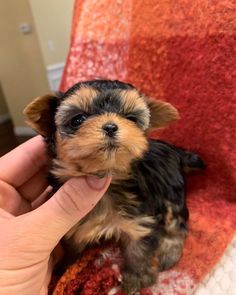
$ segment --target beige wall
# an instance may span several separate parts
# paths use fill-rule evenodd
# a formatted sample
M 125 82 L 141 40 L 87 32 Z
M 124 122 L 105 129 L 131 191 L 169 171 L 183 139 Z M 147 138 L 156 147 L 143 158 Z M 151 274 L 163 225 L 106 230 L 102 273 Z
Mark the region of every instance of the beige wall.
M 0 115 L 7 114 L 8 112 L 8 110 L 5 99 L 4 94 L 2 90 L 1 83 L 0 84 Z
M 20 126 L 24 125 L 22 111 L 25 105 L 35 97 L 49 91 L 46 75 L 46 71 L 44 65 L 31 13 L 29 4 L 27 0 L 0 0 L 0 79 L 4 93 L 6 98 L 10 113 L 13 119 L 15 126 Z M 32 32 L 25 35 L 19 32 L 18 26 L 22 22 L 28 22 L 32 27 Z
M 68 51 L 69 45 L 72 16 L 73 6 L 74 0 L 29 0 L 37 31 L 42 52 L 45 65 L 50 65 L 58 63 L 65 62 Z M 51 51 L 50 48 L 50 43 L 51 45 Z

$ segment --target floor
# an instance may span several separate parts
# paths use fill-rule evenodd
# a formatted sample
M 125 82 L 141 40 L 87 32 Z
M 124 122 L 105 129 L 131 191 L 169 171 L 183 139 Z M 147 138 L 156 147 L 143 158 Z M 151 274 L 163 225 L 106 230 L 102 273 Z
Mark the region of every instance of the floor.
M 0 124 L 0 156 L 2 156 L 17 146 L 30 138 L 30 137 L 25 136 L 20 137 L 16 137 L 13 130 L 13 125 L 11 121 L 7 121 L 7 122 Z

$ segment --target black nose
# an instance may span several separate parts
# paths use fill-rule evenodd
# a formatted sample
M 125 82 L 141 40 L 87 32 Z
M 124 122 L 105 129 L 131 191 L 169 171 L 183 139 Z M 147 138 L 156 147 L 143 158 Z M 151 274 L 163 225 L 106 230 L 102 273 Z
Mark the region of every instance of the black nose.
M 111 137 L 115 136 L 116 131 L 118 130 L 118 126 L 116 124 L 112 123 L 107 123 L 105 124 L 104 124 L 102 128 L 109 137 Z

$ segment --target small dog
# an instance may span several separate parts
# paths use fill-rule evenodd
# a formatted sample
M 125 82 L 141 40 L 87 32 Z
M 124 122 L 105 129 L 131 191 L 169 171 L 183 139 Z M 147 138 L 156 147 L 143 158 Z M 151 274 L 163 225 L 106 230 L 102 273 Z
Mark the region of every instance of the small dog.
M 94 80 L 76 84 L 66 92 L 56 96 L 48 95 L 37 98 L 27 106 L 24 112 L 29 125 L 45 138 L 52 161 L 50 173 L 50 183 L 56 190 L 67 180 L 72 176 L 93 175 L 100 177 L 110 174 L 114 176 L 111 185 L 103 198 L 88 215 L 68 232 L 64 239 L 72 252 L 80 253 L 87 246 L 108 240 L 115 239 L 120 247 L 123 256 L 122 281 L 123 290 L 128 294 L 134 294 L 142 288 L 150 286 L 155 283 L 158 272 L 170 268 L 180 259 L 184 242 L 187 232 L 188 211 L 185 200 L 185 185 L 183 171 L 191 169 L 202 169 L 206 166 L 198 155 L 161 141 L 148 139 L 147 135 L 150 130 L 162 128 L 178 119 L 178 111 L 168 102 L 152 100 L 146 97 L 130 84 L 107 80 Z

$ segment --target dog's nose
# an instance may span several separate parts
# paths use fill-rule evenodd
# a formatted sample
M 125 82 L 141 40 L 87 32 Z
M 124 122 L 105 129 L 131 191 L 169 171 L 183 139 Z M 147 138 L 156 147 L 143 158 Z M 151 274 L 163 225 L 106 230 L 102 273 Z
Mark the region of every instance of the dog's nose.
M 109 137 L 111 137 L 115 136 L 116 131 L 118 130 L 118 126 L 114 123 L 107 123 L 103 125 L 102 128 Z

